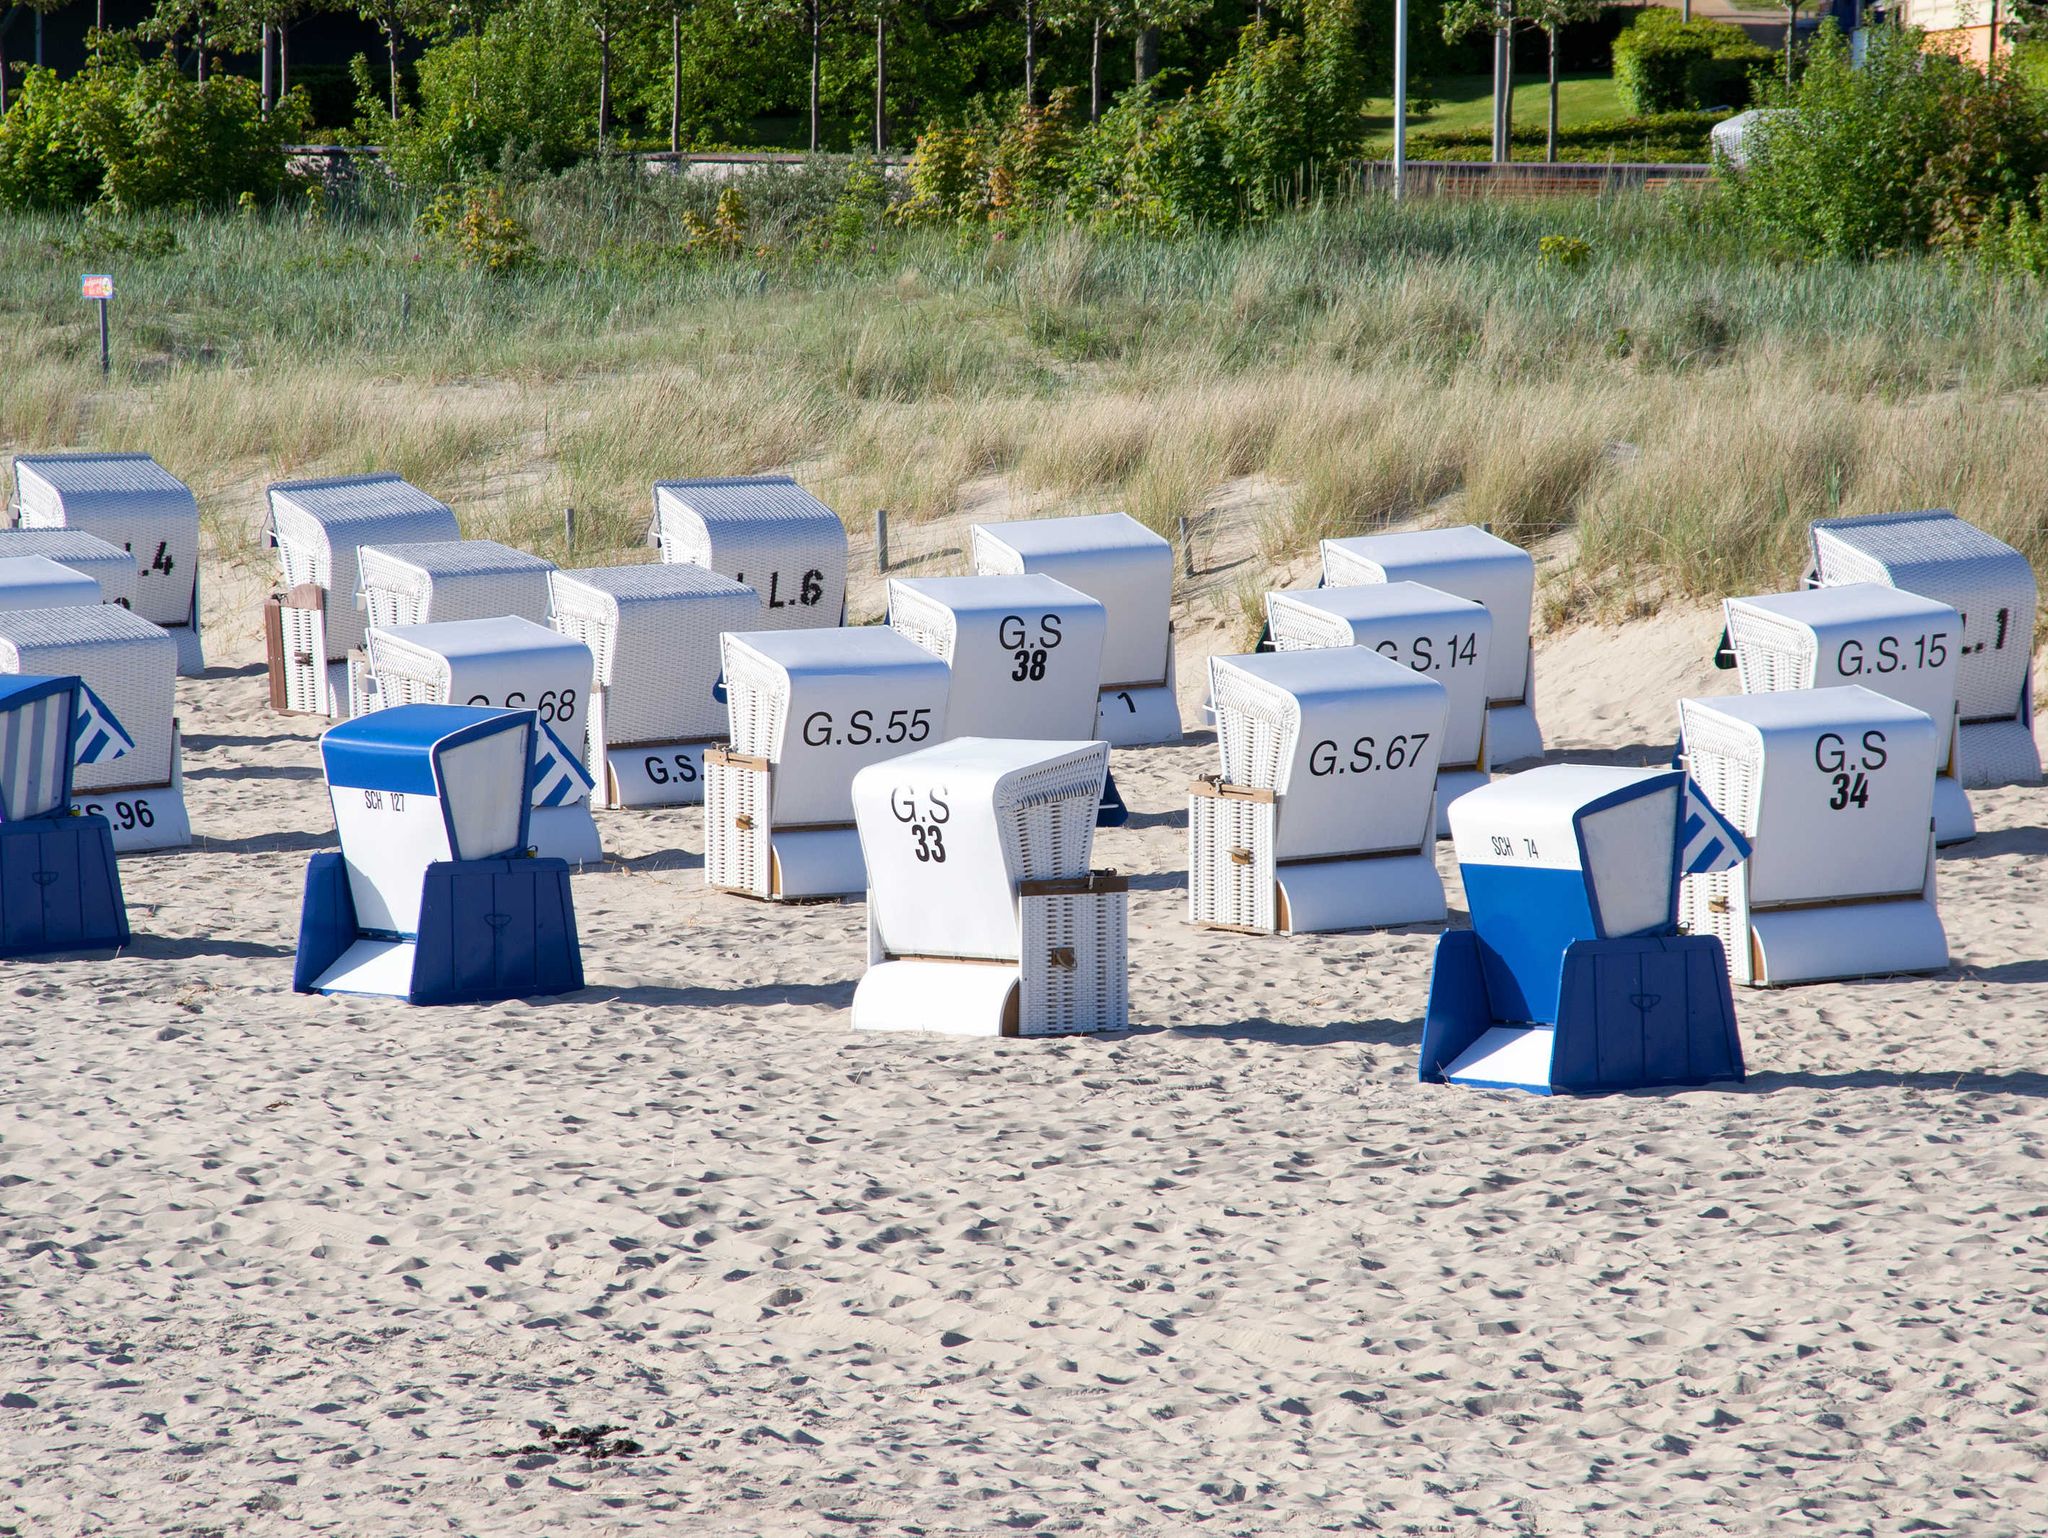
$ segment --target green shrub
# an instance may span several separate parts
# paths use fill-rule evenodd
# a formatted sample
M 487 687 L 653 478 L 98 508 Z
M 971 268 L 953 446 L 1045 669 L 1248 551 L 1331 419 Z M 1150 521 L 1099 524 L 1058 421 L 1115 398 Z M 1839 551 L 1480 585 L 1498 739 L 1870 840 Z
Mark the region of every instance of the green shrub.
M 1808 253 L 1860 257 L 1939 244 L 1966 249 L 1989 221 L 2038 196 L 2038 182 L 2048 171 L 2048 102 L 2006 69 L 1985 73 L 1950 55 L 1922 51 L 1920 33 L 1911 29 L 1879 29 L 1860 66 L 1852 66 L 1846 41 L 1830 23 L 1818 33 L 1797 87 L 1774 91 L 1772 104 L 1792 109 L 1758 126 L 1743 171 L 1723 174 L 1721 209 L 1732 220 Z
M 1622 102 L 1636 115 L 1743 106 L 1752 98 L 1751 75 L 1772 65 L 1774 53 L 1751 43 L 1741 28 L 1729 23 L 1707 20 L 1683 21 L 1673 9 L 1654 7 L 1643 11 L 1614 43 L 1614 75 Z
M 1021 103 L 1016 114 L 999 130 L 988 167 L 986 200 L 989 218 L 1007 227 L 1020 228 L 1039 223 L 1063 210 L 1074 145 L 1072 91 L 1058 91 L 1044 108 Z
M 1586 121 L 1559 131 L 1559 159 L 1569 162 L 1636 162 L 1705 164 L 1710 158 L 1711 129 L 1726 116 L 1716 112 L 1675 112 L 1647 116 Z M 1464 130 L 1426 130 L 1409 134 L 1409 153 L 1421 159 L 1480 160 L 1491 159 L 1491 131 L 1484 128 Z M 1541 155 L 1547 139 L 1540 126 L 1518 126 L 1510 139 L 1517 158 L 1535 158 Z
M 578 160 L 595 140 L 596 48 L 573 0 L 521 0 L 490 17 L 482 30 L 425 50 L 417 64 L 418 100 L 391 123 L 381 81 L 374 82 L 377 100 L 366 100 L 357 133 L 383 141 L 388 167 L 403 184 L 423 188 L 443 186 L 498 170 L 557 171 Z
M 124 211 L 177 205 L 232 206 L 245 194 L 268 201 L 285 182 L 284 146 L 301 136 L 305 121 L 304 99 L 295 92 L 265 117 L 253 81 L 217 73 L 202 84 L 188 79 L 165 57 L 142 63 L 131 48 L 111 46 L 70 80 L 59 80 L 52 71 L 31 69 L 0 127 L 0 202 L 15 207 L 62 208 L 99 202 Z
M 908 170 L 909 197 L 897 208 L 897 217 L 904 223 L 945 223 L 975 221 L 986 217 L 989 136 L 984 129 L 930 126 L 918 137 Z

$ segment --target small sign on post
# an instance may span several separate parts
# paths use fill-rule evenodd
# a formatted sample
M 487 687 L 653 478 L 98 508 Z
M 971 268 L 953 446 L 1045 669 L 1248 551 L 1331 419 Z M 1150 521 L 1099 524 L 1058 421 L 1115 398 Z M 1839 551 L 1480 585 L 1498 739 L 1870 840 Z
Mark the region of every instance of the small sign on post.
M 83 299 L 97 302 L 98 310 L 101 364 L 103 375 L 110 373 L 109 332 L 109 303 L 114 293 L 114 279 L 110 274 L 87 274 L 81 276 L 81 292 Z

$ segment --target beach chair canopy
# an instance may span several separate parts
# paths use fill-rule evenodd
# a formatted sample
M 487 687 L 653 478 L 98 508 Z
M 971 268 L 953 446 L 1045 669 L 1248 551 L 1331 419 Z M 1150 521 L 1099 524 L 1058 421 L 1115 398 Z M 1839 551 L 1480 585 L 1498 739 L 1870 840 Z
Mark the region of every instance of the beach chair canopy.
M 100 601 L 133 609 L 138 591 L 138 567 L 132 554 L 94 534 L 69 528 L 0 530 L 0 559 L 14 559 L 29 556 L 42 556 L 78 574 L 92 578 L 99 585 Z
M 283 586 L 288 590 L 311 583 L 329 594 L 325 624 L 328 661 L 344 660 L 351 648 L 362 645 L 367 621 L 354 602 L 361 585 L 359 553 L 362 546 L 459 540 L 460 535 L 453 509 L 393 473 L 275 483 L 268 488 L 269 529 L 278 549 Z
M 733 751 L 764 759 L 774 768 L 773 817 L 778 826 L 851 821 L 850 784 L 859 768 L 946 740 L 949 673 L 944 663 L 890 628 L 872 627 L 732 633 L 722 639 Z
M 611 745 L 662 743 L 711 737 L 726 731 L 726 705 L 714 692 L 721 674 L 721 638 L 727 632 L 755 629 L 760 609 L 754 590 L 705 567 L 667 562 L 559 571 L 550 576 L 553 627 L 590 648 L 597 683 L 605 692 L 605 731 Z
M 1935 772 L 1949 736 L 1925 713 L 1864 687 L 1852 686 L 1680 701 L 1683 748 L 1691 774 L 1715 804 L 1755 846 L 1748 867 L 1750 900 L 1761 905 L 1920 894 L 1925 883 Z
M 425 869 L 430 862 L 500 859 L 523 851 L 527 842 L 535 719 L 531 711 L 411 703 L 377 712 L 333 727 L 321 738 L 321 753 L 359 924 L 366 933 L 409 939 L 416 931 Z
M 11 610 L 97 605 L 102 601 L 99 583 L 93 578 L 40 555 L 9 556 L 0 546 L 0 609 Z
M 363 546 L 359 554 L 360 582 L 368 625 L 381 626 L 514 616 L 540 624 L 548 623 L 549 576 L 555 569 L 553 562 L 492 540 L 442 540 L 403 544 L 379 543 Z
M 961 738 L 864 768 L 853 778 L 852 799 L 869 877 L 871 914 L 881 948 L 890 955 L 1015 961 L 1020 957 L 1019 885 L 1026 881 L 1081 880 L 1089 875 L 1096 813 L 1110 752 L 1103 742 Z
M 1535 566 L 1529 553 L 1474 525 L 1323 540 L 1321 548 L 1325 586 L 1339 586 L 1409 580 L 1485 604 L 1493 620 L 1493 639 L 1487 668 L 1489 701 L 1498 704 L 1522 701 L 1528 683 Z
M 199 514 L 192 490 L 148 455 L 136 452 L 20 455 L 13 461 L 20 523 L 25 529 L 71 529 L 91 534 L 134 556 L 139 580 L 131 603 L 140 616 L 165 627 L 180 627 L 194 622 L 199 554 Z
M 1159 684 L 1168 675 L 1174 552 L 1167 541 L 1125 513 L 1108 513 L 974 525 L 971 536 L 976 571 L 987 576 L 1037 573 L 1050 576 L 1100 601 L 1107 613 L 1101 684 L 1103 690 Z
M 664 561 L 700 566 L 754 589 L 760 609 L 748 629 L 833 628 L 844 623 L 848 536 L 839 515 L 787 476 L 766 475 L 669 481 L 655 484 L 653 536 Z
M 1495 625 L 1484 604 L 1416 582 L 1395 581 L 1382 584 L 1271 591 L 1267 597 L 1268 621 L 1275 646 L 1282 651 L 1350 646 L 1363 647 L 1437 681 L 1445 692 L 1447 714 L 1441 762 L 1459 767 L 1479 762 L 1486 725 L 1488 670 Z
M 1223 779 L 1230 784 L 1275 792 L 1277 803 L 1276 859 L 1414 848 L 1429 838 L 1436 774 L 1448 711 L 1447 692 L 1438 680 L 1362 647 L 1346 647 L 1211 658 L 1210 669 Z
M 1108 615 L 1101 601 L 1043 572 L 1012 575 L 893 579 L 888 583 L 890 625 L 947 664 L 952 672 L 948 724 L 962 736 L 1086 740 L 1095 737 Z

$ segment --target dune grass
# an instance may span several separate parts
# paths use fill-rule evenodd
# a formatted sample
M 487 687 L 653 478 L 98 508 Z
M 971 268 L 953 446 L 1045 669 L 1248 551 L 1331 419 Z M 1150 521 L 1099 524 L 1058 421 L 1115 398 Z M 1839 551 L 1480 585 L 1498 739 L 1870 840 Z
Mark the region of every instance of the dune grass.
M 2037 470 L 2048 427 L 2048 296 L 1923 260 L 1867 266 L 1782 265 L 1702 227 L 1681 208 L 1641 196 L 1532 204 L 1342 200 L 1247 235 L 1152 245 L 1061 231 L 1003 239 L 892 232 L 850 259 L 689 259 L 674 250 L 671 205 L 629 190 L 611 207 L 530 207 L 540 260 L 504 278 L 463 271 L 422 242 L 400 209 L 181 221 L 169 252 L 105 251 L 135 234 L 61 218 L 0 220 L 0 440 L 11 451 L 85 444 L 146 449 L 195 482 L 218 550 L 255 559 L 263 483 L 279 476 L 390 467 L 455 503 L 469 528 L 584 562 L 638 553 L 654 479 L 789 466 L 853 522 L 880 505 L 911 521 L 956 509 L 972 484 L 996 476 L 1043 508 L 1124 506 L 1165 531 L 1240 477 L 1264 476 L 1286 491 L 1257 527 L 1268 559 L 1397 519 L 1477 519 L 1520 541 L 1564 540 L 1570 570 L 1551 597 L 1552 618 L 1782 586 L 1798 570 L 1806 520 L 1827 513 L 1948 504 L 2035 555 L 2048 556 L 2048 485 Z M 88 258 L 118 273 L 114 376 L 101 380 L 76 276 Z M 1594 254 L 1574 271 L 1539 264 L 1536 242 L 1551 232 L 1582 236 Z M 578 508 L 578 549 L 562 548 L 562 507 Z

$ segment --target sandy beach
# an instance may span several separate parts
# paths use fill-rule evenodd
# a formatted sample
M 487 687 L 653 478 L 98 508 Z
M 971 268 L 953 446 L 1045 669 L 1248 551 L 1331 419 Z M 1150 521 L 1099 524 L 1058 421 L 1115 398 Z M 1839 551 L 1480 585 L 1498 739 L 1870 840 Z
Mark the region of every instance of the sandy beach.
M 2048 821 L 2040 788 L 1975 794 L 1980 837 L 1941 854 L 1940 898 L 1954 960 L 1943 975 L 1737 994 L 1750 1082 L 1698 1092 L 1545 1100 L 1415 1083 L 1431 933 L 1249 938 L 1184 924 L 1185 784 L 1214 765 L 1212 738 L 1115 756 L 1132 824 L 1098 837 L 1096 861 L 1133 876 L 1129 1034 L 1011 1042 L 852 1035 L 846 1010 L 866 956 L 859 903 L 773 908 L 704 889 L 701 810 L 601 815 L 610 862 L 574 880 L 589 987 L 563 1000 L 439 1010 L 289 991 L 303 867 L 333 836 L 311 720 L 269 713 L 253 607 L 262 581 L 208 581 L 214 672 L 179 685 L 194 849 L 122 861 L 136 943 L 118 959 L 0 964 L 0 1448 L 0 1535 L 1006 1534 L 2037 1534 L 2047 1530 L 2048 1174 Z M 1680 610 L 1539 639 L 1538 704 L 1555 756 L 1649 764 L 1669 753 L 1677 695 L 1733 689 L 1708 663 L 1719 614 Z M 1183 606 L 1183 691 L 1231 632 L 1210 591 Z M 573 1427 L 638 1444 L 589 1457 Z M 854 613 L 880 609 L 870 576 Z

